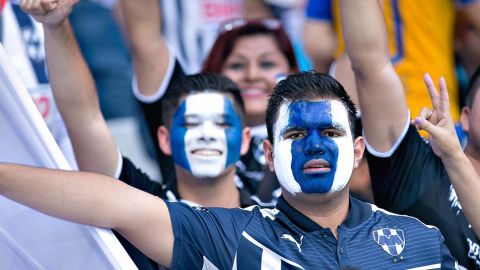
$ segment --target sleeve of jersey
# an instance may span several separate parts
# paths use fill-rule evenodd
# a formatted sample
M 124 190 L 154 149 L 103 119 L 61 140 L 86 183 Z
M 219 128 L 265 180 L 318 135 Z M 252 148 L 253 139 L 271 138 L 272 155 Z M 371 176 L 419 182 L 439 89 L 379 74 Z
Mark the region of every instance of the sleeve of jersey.
M 392 152 L 387 155 L 383 155 L 367 151 L 367 155 L 374 196 L 375 204 L 390 211 L 401 213 L 415 202 L 436 181 L 446 173 L 441 161 L 433 152 L 430 145 L 419 135 L 415 127 L 410 125 L 406 133 L 397 148 Z
M 127 158 L 123 158 L 123 162 L 121 171 L 119 179 L 125 183 L 131 186 L 151 194 L 157 196 L 164 198 L 163 194 L 164 192 L 162 185 L 154 181 L 146 174 L 138 168 Z
M 172 262 L 172 269 L 232 269 L 236 253 L 236 248 L 242 233 L 244 229 L 253 216 L 253 212 L 240 209 L 206 208 L 196 206 L 191 207 L 183 203 L 178 203 L 166 202 L 169 210 L 174 234 L 175 238 Z
M 178 60 L 174 60 L 174 66 L 173 71 L 170 76 L 166 76 L 163 87 L 166 89 L 162 90 L 159 90 L 158 93 L 163 93 L 152 100 L 152 99 L 147 100 L 141 99 L 137 96 L 140 102 L 150 133 L 154 142 L 158 141 L 156 136 L 158 128 L 163 124 L 162 117 L 162 98 L 166 92 L 172 91 L 172 82 L 176 81 L 179 77 L 180 78 L 186 75 L 183 69 Z
M 441 248 L 440 253 L 441 251 L 441 269 L 459 269 L 458 267 L 458 263 L 455 258 L 451 255 L 450 251 L 444 242 L 444 238 L 441 234 L 439 230 L 438 233 L 440 240 Z
M 332 16 L 332 1 L 334 0 L 309 0 L 307 4 L 306 10 L 306 14 L 307 18 L 312 19 L 330 21 L 332 21 L 333 17 Z

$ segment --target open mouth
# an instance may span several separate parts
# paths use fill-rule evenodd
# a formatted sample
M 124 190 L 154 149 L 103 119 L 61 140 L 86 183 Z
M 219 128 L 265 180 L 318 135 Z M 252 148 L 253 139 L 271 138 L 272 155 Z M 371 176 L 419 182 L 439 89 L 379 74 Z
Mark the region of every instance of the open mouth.
M 304 164 L 303 168 L 303 172 L 306 174 L 320 174 L 327 173 L 331 171 L 330 165 L 326 160 L 322 159 L 315 159 L 309 161 Z
M 191 154 L 204 157 L 213 157 L 222 155 L 222 151 L 214 149 L 196 149 L 191 151 Z
M 243 89 L 241 93 L 242 97 L 247 99 L 249 98 L 253 98 L 264 97 L 266 94 L 264 90 L 263 89 L 255 88 L 252 88 L 248 89 Z

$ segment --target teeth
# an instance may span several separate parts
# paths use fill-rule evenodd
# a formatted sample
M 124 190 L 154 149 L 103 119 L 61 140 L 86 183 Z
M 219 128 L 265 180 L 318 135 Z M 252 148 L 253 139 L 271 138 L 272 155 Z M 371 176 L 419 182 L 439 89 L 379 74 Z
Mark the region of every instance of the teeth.
M 198 150 L 194 150 L 192 153 L 196 155 L 209 156 L 216 156 L 221 155 L 221 152 L 217 150 L 204 149 L 200 149 Z

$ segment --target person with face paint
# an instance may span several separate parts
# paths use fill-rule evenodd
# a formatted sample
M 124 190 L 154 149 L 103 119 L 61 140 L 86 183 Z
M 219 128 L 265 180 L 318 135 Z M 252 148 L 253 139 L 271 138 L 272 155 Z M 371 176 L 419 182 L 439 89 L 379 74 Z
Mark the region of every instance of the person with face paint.
M 445 242 L 461 266 L 467 269 L 479 269 L 480 265 L 480 214 L 477 206 L 479 202 L 480 184 L 478 175 L 480 171 L 479 130 L 479 85 L 480 71 L 472 77 L 468 89 L 467 106 L 462 108 L 461 117 L 462 129 L 469 134 L 464 154 L 457 139 L 453 136 L 446 147 L 439 147 L 438 133 L 433 133 L 425 127 L 448 127 L 450 115 L 445 113 L 444 109 L 448 96 L 443 93 L 446 89 L 445 79 L 439 79 L 440 95 L 436 94 L 435 85 L 430 75 L 426 74 L 424 80 L 432 100 L 421 112 L 416 122 L 411 123 L 410 116 L 405 97 L 405 90 L 387 55 L 388 40 L 380 7 L 376 0 L 358 1 L 341 1 L 341 14 L 347 48 L 357 84 L 364 131 L 367 142 L 367 155 L 375 201 L 378 205 L 396 213 L 411 215 L 424 222 L 438 227 L 445 237 Z M 430 133 L 429 144 L 418 135 L 417 128 L 424 129 Z M 472 6 L 480 4 L 480 1 L 471 1 Z M 460 161 L 465 161 L 462 166 L 454 166 Z
M 202 74 L 183 76 L 175 81 L 171 92 L 165 95 L 166 105 L 161 109 L 165 125 L 160 127 L 158 133 L 159 144 L 163 151 L 173 157 L 177 178 L 175 182 L 160 184 L 152 180 L 135 166 L 129 159 L 119 155 L 118 150 L 99 108 L 94 83 L 74 38 L 66 17 L 77 1 L 63 1 L 59 3 L 47 1 L 35 1 L 35 5 L 27 7 L 26 2 L 22 2 L 22 8 L 33 14 L 38 5 L 57 6 L 46 15 L 35 15 L 36 19 L 43 23 L 45 27 L 46 54 L 48 61 L 49 75 L 52 82 L 54 95 L 72 140 L 80 170 L 100 173 L 115 177 L 132 186 L 164 199 L 172 201 L 180 200 L 211 207 L 245 207 L 257 204 L 259 200 L 235 182 L 235 164 L 247 150 L 250 138 L 249 129 L 244 127 L 244 104 L 238 88 L 232 81 L 222 75 L 210 74 Z M 155 269 L 156 265 L 120 235 L 116 234 L 139 269 Z
M 256 206 L 243 209 L 208 208 L 163 200 L 103 174 L 42 169 L 10 164 L 0 164 L 0 194 L 50 215 L 75 222 L 114 229 L 160 266 L 173 269 L 335 269 L 354 266 L 361 269 L 454 268 L 455 262 L 443 244 L 442 237 L 436 228 L 429 227 L 410 217 L 393 215 L 370 204 L 348 197 L 348 182 L 351 172 L 363 155 L 363 138 L 354 136 L 355 107 L 341 85 L 328 75 L 309 72 L 289 76 L 278 84 L 268 102 L 267 123 L 269 138 L 264 144 L 268 165 L 278 173 L 284 195 L 273 210 Z M 239 145 L 229 145 L 230 141 L 238 143 L 239 139 L 230 139 L 238 135 L 232 128 L 238 125 L 233 103 L 228 102 L 230 96 L 220 95 L 214 89 L 200 93 L 179 94 L 179 103 L 166 103 L 178 108 L 174 110 L 169 131 L 160 128 L 165 140 L 174 135 L 177 142 L 171 144 L 172 152 L 178 151 L 179 172 L 200 174 L 200 179 L 208 181 L 224 166 L 230 169 L 231 149 Z M 52 76 L 62 76 L 53 80 L 55 86 L 69 86 L 62 83 L 61 77 L 72 84 L 77 76 L 88 82 L 85 68 L 62 73 L 62 61 L 81 66 L 78 49 L 74 44 L 66 17 L 71 7 L 65 2 L 41 0 L 25 3 L 21 5 L 44 22 L 48 44 L 47 58 L 54 52 L 65 57 L 50 61 Z M 218 165 L 208 170 L 199 168 L 206 159 L 214 159 Z M 207 99 L 215 99 L 216 104 L 197 105 Z M 96 147 L 105 147 L 101 140 Z M 205 182 L 197 181 L 200 186 Z M 227 144 L 216 144 L 223 141 Z
M 378 205 L 396 213 L 411 215 L 424 222 L 438 227 L 445 237 L 445 242 L 463 269 L 480 269 L 480 214 L 478 210 L 480 187 L 479 175 L 480 169 L 479 132 L 478 95 L 480 71 L 471 79 L 468 97 L 468 105 L 463 108 L 461 114 L 462 129 L 469 133 L 467 144 L 463 151 L 450 125 L 451 115 L 445 112 L 448 102 L 445 79 L 439 79 L 440 95 L 436 93 L 435 85 L 429 74 L 424 75 L 425 86 L 431 97 L 431 104 L 427 104 L 412 124 L 407 106 L 404 86 L 395 71 L 388 55 L 388 39 L 381 10 L 376 0 L 354 1 L 341 1 L 342 22 L 347 49 L 355 76 L 362 114 L 362 122 L 367 143 L 367 158 L 369 165 L 375 201 Z M 446 147 L 439 147 L 438 133 L 432 128 L 443 127 L 451 136 Z M 429 144 L 418 135 L 417 128 L 428 131 L 430 138 Z M 480 1 L 472 1 L 471 6 L 479 6 Z
M 202 72 L 212 72 L 224 75 L 233 81 L 239 86 L 246 107 L 245 124 L 251 127 L 252 137 L 249 150 L 237 163 L 237 175 L 244 187 L 268 202 L 272 197 L 272 190 L 278 189 L 278 182 L 266 167 L 262 144 L 267 135 L 265 125 L 265 110 L 267 99 L 278 79 L 297 71 L 298 67 L 293 48 L 280 22 L 273 19 L 252 20 L 237 19 L 228 21 L 219 29 L 217 38 L 204 62 Z M 177 57 L 167 44 L 162 33 L 162 11 L 158 0 L 146 0 L 136 1 L 122 0 L 118 2 L 123 9 L 127 36 L 130 43 L 135 74 L 132 84 L 135 95 L 139 101 L 146 117 L 151 136 L 156 138 L 158 127 L 164 124 L 161 117 L 165 94 L 172 91 L 171 87 L 176 78 L 182 76 L 189 67 L 183 67 Z M 172 159 L 161 150 L 157 154 L 161 169 L 163 181 L 168 182 L 175 178 Z

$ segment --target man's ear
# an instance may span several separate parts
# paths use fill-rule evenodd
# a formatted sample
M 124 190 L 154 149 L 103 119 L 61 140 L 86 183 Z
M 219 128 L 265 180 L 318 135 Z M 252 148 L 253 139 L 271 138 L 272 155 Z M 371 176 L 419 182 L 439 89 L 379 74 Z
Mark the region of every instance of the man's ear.
M 241 145 L 240 154 L 241 156 L 245 155 L 248 151 L 250 146 L 251 136 L 250 129 L 249 127 L 245 127 L 242 131 L 242 141 Z
M 266 161 L 268 167 L 270 171 L 274 172 L 273 149 L 273 147 L 269 140 L 268 139 L 263 141 L 263 148 Z
M 161 151 L 165 154 L 170 156 L 172 154 L 170 142 L 170 135 L 169 131 L 166 127 L 162 125 L 157 130 L 157 138 L 159 145 Z
M 365 141 L 363 137 L 361 135 L 354 140 L 354 168 L 357 168 L 359 165 L 362 159 L 364 153 L 365 147 Z
M 470 108 L 468 107 L 463 107 L 462 109 L 460 118 L 462 130 L 467 133 L 469 132 L 469 124 Z

